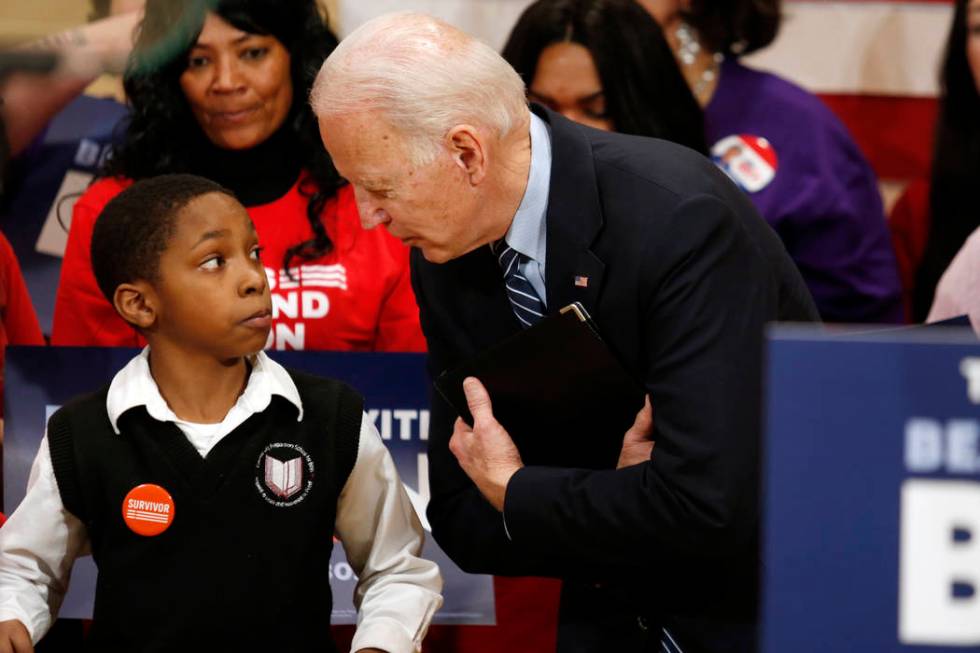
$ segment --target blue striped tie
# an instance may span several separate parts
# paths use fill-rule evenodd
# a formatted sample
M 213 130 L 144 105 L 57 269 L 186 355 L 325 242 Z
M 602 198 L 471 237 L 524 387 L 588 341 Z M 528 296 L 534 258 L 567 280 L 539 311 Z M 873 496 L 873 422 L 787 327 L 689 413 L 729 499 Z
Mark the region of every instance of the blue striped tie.
M 491 245 L 491 250 L 495 253 L 503 273 L 505 287 L 515 315 L 525 329 L 537 322 L 546 314 L 544 304 L 533 287 L 520 271 L 521 265 L 531 259 L 513 249 L 502 240 Z

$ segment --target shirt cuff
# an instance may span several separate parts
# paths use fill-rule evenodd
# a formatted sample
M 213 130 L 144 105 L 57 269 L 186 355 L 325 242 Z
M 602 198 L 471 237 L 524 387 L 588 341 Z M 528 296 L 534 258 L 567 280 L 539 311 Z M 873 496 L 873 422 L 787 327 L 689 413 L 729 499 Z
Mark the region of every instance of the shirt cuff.
M 379 618 L 367 622 L 363 622 L 357 628 L 351 643 L 351 651 L 355 652 L 365 648 L 375 648 L 392 653 L 417 653 L 420 649 L 420 642 L 415 642 L 401 623 L 393 619 Z

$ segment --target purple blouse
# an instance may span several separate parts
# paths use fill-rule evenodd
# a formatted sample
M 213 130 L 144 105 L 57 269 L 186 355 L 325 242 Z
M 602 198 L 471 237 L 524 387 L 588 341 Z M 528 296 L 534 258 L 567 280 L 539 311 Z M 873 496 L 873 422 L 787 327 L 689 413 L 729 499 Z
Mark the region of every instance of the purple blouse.
M 875 175 L 843 125 L 816 96 L 772 74 L 756 71 L 727 58 L 722 65 L 718 87 L 705 112 L 706 134 L 713 158 L 749 195 L 762 215 L 780 236 L 811 291 L 824 320 L 831 322 L 863 322 L 896 323 L 903 321 L 900 280 Z

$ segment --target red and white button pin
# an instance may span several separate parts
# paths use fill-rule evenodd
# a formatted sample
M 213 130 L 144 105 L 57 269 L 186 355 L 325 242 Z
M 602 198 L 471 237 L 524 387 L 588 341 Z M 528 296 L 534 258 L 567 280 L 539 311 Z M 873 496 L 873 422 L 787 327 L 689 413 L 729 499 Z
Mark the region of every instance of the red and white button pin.
M 168 529 L 174 519 L 175 505 L 171 495 L 161 486 L 154 484 L 142 484 L 129 491 L 122 504 L 122 516 L 127 526 L 134 532 L 143 536 L 156 536 Z

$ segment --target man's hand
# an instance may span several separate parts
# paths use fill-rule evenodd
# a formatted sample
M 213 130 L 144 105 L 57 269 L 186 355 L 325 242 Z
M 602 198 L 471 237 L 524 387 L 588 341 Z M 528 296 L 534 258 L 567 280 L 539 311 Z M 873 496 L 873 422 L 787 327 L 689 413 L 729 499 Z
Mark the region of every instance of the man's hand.
M 654 442 L 652 438 L 653 430 L 653 415 L 649 396 L 646 396 L 643 408 L 637 413 L 634 423 L 624 435 L 623 444 L 616 469 L 620 469 L 650 460 Z
M 7 620 L 5 621 L 0 621 L 0 653 L 33 653 L 34 649 L 32 643 L 31 638 L 25 626 L 18 620 Z
M 449 448 L 465 472 L 495 509 L 502 512 L 507 484 L 514 473 L 523 467 L 519 452 L 507 432 L 494 417 L 490 398 L 482 383 L 474 377 L 467 377 L 462 384 L 474 425 L 471 429 L 461 418 L 456 420 L 454 431 L 449 443 Z

